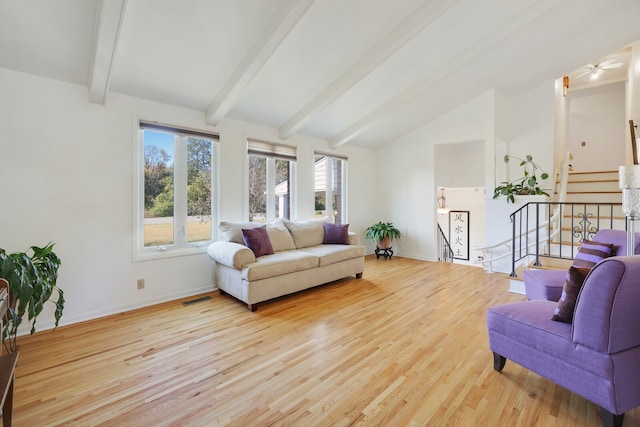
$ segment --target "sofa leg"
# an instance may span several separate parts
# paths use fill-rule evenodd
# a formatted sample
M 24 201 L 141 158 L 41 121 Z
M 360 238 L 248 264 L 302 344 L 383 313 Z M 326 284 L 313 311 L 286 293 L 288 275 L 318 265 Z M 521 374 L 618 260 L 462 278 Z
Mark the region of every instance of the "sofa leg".
M 255 312 L 257 310 L 258 306 L 258 304 L 256 303 L 252 304 L 248 304 L 248 308 L 251 312 Z
M 356 273 L 355 277 L 358 279 L 362 278 L 363 274 L 361 271 L 360 273 Z
M 502 371 L 504 367 L 506 362 L 506 358 L 494 352 L 493 351 L 494 364 L 494 368 L 496 371 L 501 372 Z
M 622 414 L 616 415 L 601 407 L 601 412 L 603 427 L 622 427 L 624 417 L 624 413 Z

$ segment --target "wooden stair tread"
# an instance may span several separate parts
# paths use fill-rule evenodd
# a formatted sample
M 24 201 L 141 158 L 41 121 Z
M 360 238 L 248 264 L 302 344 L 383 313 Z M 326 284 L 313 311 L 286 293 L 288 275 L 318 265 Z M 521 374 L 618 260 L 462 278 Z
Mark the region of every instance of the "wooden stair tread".
M 569 269 L 573 262 L 573 259 L 565 259 L 551 258 L 541 257 L 540 261 L 542 265 L 540 266 L 536 266 L 532 263 L 528 265 L 519 265 L 515 270 L 517 277 L 513 278 L 512 276 L 511 280 L 516 280 L 523 281 L 524 272 L 531 270 L 546 270 L 565 271 Z
M 568 180 L 567 184 L 574 184 L 593 183 L 614 182 L 618 182 L 620 180 L 616 179 L 593 179 L 591 180 Z M 556 179 L 555 183 L 559 185 L 560 181 Z
M 618 171 L 616 170 L 606 170 L 602 171 L 569 171 L 569 175 L 576 175 L 593 174 L 597 174 L 614 173 L 618 173 Z
M 599 191 L 568 191 L 565 193 L 570 194 L 620 194 L 623 192 L 620 190 L 601 190 Z

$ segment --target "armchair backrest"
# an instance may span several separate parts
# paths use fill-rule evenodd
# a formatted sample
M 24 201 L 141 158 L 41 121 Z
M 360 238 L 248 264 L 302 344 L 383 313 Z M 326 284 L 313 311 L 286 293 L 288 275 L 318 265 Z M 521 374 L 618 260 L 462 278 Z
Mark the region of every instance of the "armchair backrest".
M 572 336 L 575 343 L 581 344 L 606 354 L 613 354 L 633 347 L 640 346 L 640 321 L 640 256 L 623 256 L 608 258 L 597 264 L 588 275 L 579 294 L 573 319 Z
M 614 256 L 627 256 L 627 232 L 623 230 L 601 229 L 594 236 L 591 240 L 606 243 L 613 243 L 615 246 L 615 251 Z M 634 254 L 640 254 L 640 233 L 635 233 L 635 239 Z

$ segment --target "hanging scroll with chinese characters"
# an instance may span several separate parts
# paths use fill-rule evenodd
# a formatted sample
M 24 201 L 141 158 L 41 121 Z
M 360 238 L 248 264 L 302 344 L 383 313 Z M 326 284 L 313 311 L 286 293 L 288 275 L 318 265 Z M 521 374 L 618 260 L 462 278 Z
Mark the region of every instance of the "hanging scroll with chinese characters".
M 469 211 L 449 211 L 449 243 L 453 252 L 453 259 L 469 260 Z

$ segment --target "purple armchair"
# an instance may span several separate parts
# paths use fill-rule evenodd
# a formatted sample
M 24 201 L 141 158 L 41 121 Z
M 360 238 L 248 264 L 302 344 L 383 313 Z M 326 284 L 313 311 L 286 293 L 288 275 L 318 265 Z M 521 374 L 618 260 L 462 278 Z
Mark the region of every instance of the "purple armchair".
M 596 265 L 587 276 L 578 296 L 572 324 L 550 320 L 557 302 L 542 300 L 524 301 L 492 307 L 487 312 L 487 322 L 490 348 L 494 355 L 494 369 L 500 372 L 508 359 L 542 376 L 600 406 L 603 424 L 607 426 L 622 426 L 624 412 L 640 405 L 640 293 L 640 256 L 606 258 Z
M 526 294 L 529 299 L 534 300 L 541 299 L 553 301 L 558 301 L 561 296 L 564 282 L 566 275 L 566 270 L 552 270 L 532 269 L 524 272 L 523 279 Z M 597 232 L 591 240 L 606 243 L 611 243 L 615 245 L 613 256 L 627 256 L 627 236 L 626 231 L 620 230 L 602 229 Z M 635 238 L 635 242 L 634 254 L 640 254 L 640 234 L 636 233 Z

